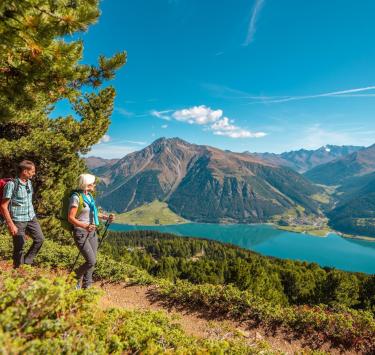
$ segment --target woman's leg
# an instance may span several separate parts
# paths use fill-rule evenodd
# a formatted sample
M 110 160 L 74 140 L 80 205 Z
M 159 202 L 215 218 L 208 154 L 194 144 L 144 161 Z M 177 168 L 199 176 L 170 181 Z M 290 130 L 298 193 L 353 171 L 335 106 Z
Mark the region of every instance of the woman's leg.
M 90 241 L 90 239 L 96 238 L 95 232 L 76 232 L 74 238 L 76 244 L 85 260 L 85 263 L 80 266 L 76 271 L 77 279 L 80 280 L 89 270 L 94 268 L 96 261 L 96 249 L 95 252 L 92 248 L 92 244 Z M 88 287 L 87 276 L 85 281 L 83 283 L 83 287 Z M 91 274 L 92 276 L 92 271 Z
M 87 242 L 90 246 L 91 253 L 89 266 L 83 276 L 83 280 L 82 285 L 83 288 L 87 288 L 90 287 L 93 282 L 92 277 L 94 270 L 96 262 L 96 257 L 98 246 L 98 239 L 95 231 L 91 233 Z

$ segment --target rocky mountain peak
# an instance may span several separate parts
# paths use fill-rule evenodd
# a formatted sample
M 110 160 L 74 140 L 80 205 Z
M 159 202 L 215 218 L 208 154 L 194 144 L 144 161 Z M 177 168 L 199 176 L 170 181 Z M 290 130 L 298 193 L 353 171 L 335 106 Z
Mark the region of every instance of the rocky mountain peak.
M 166 201 L 174 212 L 191 220 L 211 222 L 223 220 L 229 221 L 256 222 L 267 220 L 274 215 L 279 215 L 300 204 L 307 211 L 316 212 L 316 204 L 308 197 L 318 190 L 297 173 L 263 160 L 256 156 L 249 156 L 202 145 L 191 144 L 178 138 L 167 138 L 163 137 L 156 140 L 149 146 L 137 152 L 131 153 L 105 172 L 106 185 L 102 189 L 102 194 L 99 200 L 104 209 L 120 212 L 127 211 L 155 200 Z

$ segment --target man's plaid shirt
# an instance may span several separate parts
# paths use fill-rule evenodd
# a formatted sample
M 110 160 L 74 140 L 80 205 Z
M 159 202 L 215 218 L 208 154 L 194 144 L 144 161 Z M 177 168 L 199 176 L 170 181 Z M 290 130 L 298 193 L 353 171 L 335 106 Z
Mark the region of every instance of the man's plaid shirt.
M 3 195 L 3 199 L 10 199 L 9 209 L 12 220 L 16 222 L 22 222 L 31 221 L 35 216 L 34 209 L 32 203 L 32 196 L 33 192 L 32 185 L 29 179 L 26 184 L 21 182 L 18 178 L 16 180 L 10 181 L 5 185 Z

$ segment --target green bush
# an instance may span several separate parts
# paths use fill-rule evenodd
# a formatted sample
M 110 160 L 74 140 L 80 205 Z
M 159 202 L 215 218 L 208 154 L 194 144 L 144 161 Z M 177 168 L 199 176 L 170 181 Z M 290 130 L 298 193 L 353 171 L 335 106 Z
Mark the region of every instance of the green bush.
M 227 315 L 243 321 L 253 320 L 271 328 L 283 326 L 289 328 L 289 331 L 309 337 L 315 346 L 319 346 L 326 341 L 330 341 L 336 346 L 372 353 L 375 353 L 375 322 L 372 312 L 355 310 L 342 306 L 330 307 L 325 305 L 313 306 L 284 306 L 277 304 L 273 304 L 259 297 L 253 295 L 248 291 L 241 291 L 231 285 L 225 286 L 208 284 L 204 285 L 194 285 L 185 281 L 179 280 L 173 283 L 167 281 L 159 282 L 159 292 L 161 296 L 180 304 L 202 307 L 208 312 L 223 315 Z

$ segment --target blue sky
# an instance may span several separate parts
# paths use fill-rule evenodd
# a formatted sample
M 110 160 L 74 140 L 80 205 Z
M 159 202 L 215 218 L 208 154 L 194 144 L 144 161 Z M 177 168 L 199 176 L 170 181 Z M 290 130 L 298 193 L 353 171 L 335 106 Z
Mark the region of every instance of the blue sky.
M 372 145 L 375 141 L 375 4 L 374 0 L 220 0 L 104 0 L 101 4 L 102 15 L 97 23 L 81 36 L 85 43 L 84 62 L 95 63 L 97 57 L 102 54 L 109 56 L 117 51 L 127 50 L 129 62 L 120 70 L 112 83 L 118 91 L 110 129 L 100 144 L 94 146 L 90 155 L 106 157 L 121 157 L 132 151 L 141 149 L 159 137 L 179 137 L 193 143 L 210 145 L 234 151 L 280 152 L 303 148 L 314 149 L 326 144 Z M 66 113 L 66 108 L 59 106 L 55 113 Z

